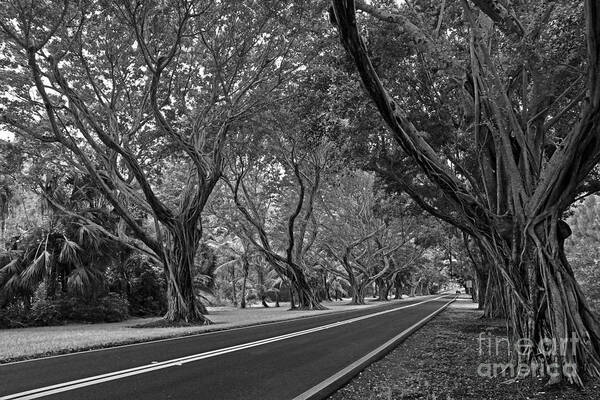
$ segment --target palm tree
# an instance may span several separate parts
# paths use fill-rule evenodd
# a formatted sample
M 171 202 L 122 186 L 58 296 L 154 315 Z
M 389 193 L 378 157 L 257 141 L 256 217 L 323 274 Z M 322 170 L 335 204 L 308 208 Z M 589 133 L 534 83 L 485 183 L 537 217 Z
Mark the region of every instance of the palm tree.
M 35 228 L 22 235 L 14 245 L 15 249 L 8 254 L 9 261 L 0 268 L 0 299 L 4 299 L 4 304 L 8 301 L 21 299 L 27 308 L 33 294 L 41 284 L 45 283 L 47 298 L 54 298 L 58 291 L 90 299 L 96 298 L 105 288 L 105 270 L 117 257 L 122 248 L 107 238 L 94 226 L 83 224 L 69 218 L 61 217 L 52 220 L 48 226 Z M 96 210 L 95 218 L 109 218 L 104 212 Z

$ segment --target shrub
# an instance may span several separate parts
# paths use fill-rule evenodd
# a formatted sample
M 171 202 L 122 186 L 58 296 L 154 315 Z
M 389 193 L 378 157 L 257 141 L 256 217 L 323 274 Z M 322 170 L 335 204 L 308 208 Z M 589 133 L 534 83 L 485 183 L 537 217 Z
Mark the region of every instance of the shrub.
M 166 297 L 160 277 L 150 266 L 148 269 L 141 271 L 135 271 L 140 273 L 132 279 L 129 297 L 131 308 L 131 314 L 142 316 L 149 315 L 158 315 L 166 312 Z
M 32 306 L 32 308 L 28 316 L 28 321 L 30 325 L 40 326 L 55 325 L 62 323 L 62 316 L 55 302 L 44 299 L 38 299 Z
M 19 328 L 27 326 L 27 316 L 21 306 L 14 304 L 8 306 L 0 309 L 0 329 Z
M 115 293 L 109 293 L 109 294 L 94 301 L 89 301 L 76 297 L 69 297 L 56 300 L 56 305 L 60 313 L 62 320 L 78 322 L 88 322 L 92 323 L 103 322 L 118 322 L 124 320 L 128 317 L 129 304 L 126 299 Z
M 51 300 L 47 299 L 37 299 L 34 303 L 27 319 L 28 324 L 37 326 L 54 325 L 62 323 L 67 321 L 72 322 L 87 322 L 91 323 L 104 322 L 118 322 L 124 320 L 128 317 L 129 304 L 127 300 L 115 293 L 109 293 L 108 295 L 99 298 L 94 301 L 90 301 L 77 297 L 64 297 Z
M 107 322 L 121 322 L 129 317 L 129 302 L 123 297 L 115 293 L 110 293 L 93 301 L 89 301 L 78 297 L 64 297 L 53 299 L 35 298 L 29 313 L 21 306 L 14 304 L 0 309 L 0 329 L 17 328 L 31 326 L 42 326 L 57 325 L 67 322 L 86 322 L 90 323 Z
M 109 294 L 99 300 L 99 307 L 103 313 L 105 322 L 117 322 L 125 320 L 129 315 L 129 310 L 130 306 L 128 300 L 116 293 L 107 293 Z
M 138 253 L 135 253 L 128 258 L 125 263 L 112 266 L 107 273 L 107 279 L 109 290 L 117 292 L 126 297 L 129 302 L 131 315 L 139 316 L 158 315 L 164 314 L 167 306 L 166 295 L 166 283 L 162 275 L 161 270 L 149 257 Z

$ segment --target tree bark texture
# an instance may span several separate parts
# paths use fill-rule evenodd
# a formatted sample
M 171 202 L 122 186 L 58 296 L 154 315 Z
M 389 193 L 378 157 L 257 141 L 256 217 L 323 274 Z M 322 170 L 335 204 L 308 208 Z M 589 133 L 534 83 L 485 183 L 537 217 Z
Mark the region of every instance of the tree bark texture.
M 203 315 L 207 313 L 207 309 L 197 300 L 194 290 L 192 276 L 192 272 L 194 264 L 194 258 L 199 242 L 200 237 L 194 225 L 193 230 L 187 230 L 182 227 L 172 227 L 169 237 L 171 244 L 169 249 L 165 253 L 165 257 L 163 260 L 167 282 L 167 296 L 168 302 L 167 311 L 164 317 L 167 321 L 174 322 L 199 323 L 210 324 L 210 320 Z

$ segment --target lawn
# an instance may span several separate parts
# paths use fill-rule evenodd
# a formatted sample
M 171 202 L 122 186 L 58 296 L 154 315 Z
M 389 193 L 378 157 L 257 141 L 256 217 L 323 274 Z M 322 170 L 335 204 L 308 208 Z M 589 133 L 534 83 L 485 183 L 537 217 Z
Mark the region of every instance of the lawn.
M 372 307 L 390 303 L 370 302 L 364 306 L 348 305 L 348 298 L 343 301 L 322 303 L 329 309 L 324 311 L 288 311 L 289 303 L 281 303 L 281 307 L 277 308 L 250 307 L 246 309 L 242 309 L 231 307 L 209 307 L 209 317 L 214 324 L 206 326 L 140 328 L 134 326 L 158 320 L 160 318 L 138 318 L 116 323 L 88 324 L 71 324 L 59 326 L 24 328 L 18 329 L 0 330 L 0 363 L 31 358 L 47 355 L 67 353 L 71 352 L 172 337 L 183 336 L 198 333 L 271 322 L 305 317 L 366 307 Z

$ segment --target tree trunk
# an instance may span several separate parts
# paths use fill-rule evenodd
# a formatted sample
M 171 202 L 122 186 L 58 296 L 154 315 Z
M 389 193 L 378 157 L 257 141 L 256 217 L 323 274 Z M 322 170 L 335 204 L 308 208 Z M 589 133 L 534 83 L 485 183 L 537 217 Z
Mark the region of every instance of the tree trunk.
M 378 301 L 388 301 L 388 295 L 389 289 L 387 285 L 384 281 L 380 281 L 377 285 L 378 291 Z
M 192 269 L 194 265 L 194 258 L 199 240 L 198 235 L 188 233 L 181 230 L 173 231 L 172 238 L 172 243 L 171 247 L 163 260 L 167 282 L 167 297 L 168 301 L 167 312 L 164 317 L 167 321 L 175 323 L 180 322 L 210 324 L 210 320 L 204 316 L 207 312 L 204 306 L 197 300 L 194 292 L 192 276 Z
M 298 296 L 298 304 L 297 308 L 301 310 L 324 310 L 327 308 L 320 304 L 320 303 L 312 291 L 304 275 L 305 274 L 296 274 L 295 279 L 292 280 L 291 283 L 294 289 Z
M 258 291 L 258 295 L 261 300 L 261 304 L 266 308 L 269 308 L 269 306 L 266 302 L 267 294 L 266 295 L 265 285 L 265 281 L 263 265 L 259 262 L 258 262 L 254 264 L 257 275 Z
M 417 291 L 417 295 L 420 296 L 426 295 L 427 294 L 425 288 L 425 282 L 421 282 L 418 287 Z
M 230 271 L 230 275 L 232 291 L 232 298 L 231 296 L 232 303 L 234 307 L 237 307 L 238 303 L 237 302 L 237 294 L 235 278 L 235 265 L 233 265 L 229 267 Z
M 128 258 L 130 254 L 129 252 L 121 252 L 119 256 L 119 264 L 117 270 L 117 274 L 119 282 L 119 289 L 122 295 L 123 293 L 129 300 L 131 293 L 131 285 L 130 280 L 126 272 L 126 263 Z
M 244 268 L 241 295 L 240 306 L 242 309 L 246 308 L 246 291 L 248 272 L 248 266 L 246 265 L 245 264 Z
M 5 216 L 1 214 L 0 219 L 0 251 L 6 251 L 7 249 L 5 235 Z
M 67 293 L 68 289 L 67 282 L 68 280 L 66 271 L 63 269 L 60 274 L 61 288 L 61 292 L 63 293 Z
M 330 286 L 327 281 L 327 272 L 325 272 L 323 276 L 323 282 L 325 294 L 325 299 L 328 301 L 332 301 L 330 290 Z
M 474 285 L 473 283 L 473 288 L 476 294 L 474 299 L 478 304 L 478 309 L 483 310 L 485 305 L 487 282 L 487 280 L 489 273 L 483 269 L 483 266 L 480 266 L 480 268 L 475 268 L 476 275 Z
M 570 229 L 554 215 L 543 220 L 531 220 L 521 226 L 514 224 L 511 248 L 494 254 L 490 251 L 490 259 L 503 260 L 503 265 L 497 265 L 489 271 L 484 316 L 489 317 L 509 317 L 513 342 L 532 343 L 528 352 L 517 354 L 519 363 L 528 363 L 536 356 L 543 355 L 546 366 L 559 365 L 547 383 L 554 384 L 564 381 L 580 385 L 587 376 L 597 376 L 600 368 L 600 323 L 587 304 L 564 253 L 564 241 L 570 233 Z M 553 342 L 553 350 L 539 346 Z M 500 253 L 512 255 L 502 259 Z
M 352 299 L 351 304 L 358 305 L 364 305 L 365 303 L 365 295 L 364 290 L 365 288 L 359 284 L 355 283 L 352 286 Z
M 294 293 L 293 286 L 290 281 L 289 293 L 290 301 L 290 309 L 295 309 L 296 307 Z
M 478 303 L 478 309 L 483 311 L 486 297 L 486 288 L 489 271 L 489 262 L 485 256 L 485 252 L 482 246 L 476 247 L 471 251 L 469 240 L 469 236 L 463 232 L 463 240 L 465 248 L 472 263 L 472 268 L 475 272 L 475 278 L 472 286 L 473 294 L 473 301 Z
M 484 318 L 488 318 L 492 319 L 499 318 L 505 318 L 508 316 L 507 309 L 507 301 L 504 282 L 498 271 L 495 269 L 489 272 L 487 282 L 486 282 L 484 302 Z
M 46 294 L 45 294 L 47 299 L 53 299 L 56 297 L 57 285 L 58 275 L 57 266 L 55 265 L 53 266 L 52 266 L 50 271 L 50 275 L 48 278 L 46 285 Z
M 558 363 L 562 368 L 559 376 L 551 377 L 549 384 L 561 382 L 566 379 L 570 383 L 582 385 L 582 379 L 586 378 L 586 373 L 597 376 L 600 366 L 600 322 L 589 306 L 576 280 L 564 252 L 564 241 L 571 233 L 567 224 L 559 220 L 556 216 L 536 225 L 529 223 L 533 228 L 523 231 L 532 245 L 525 248 L 524 254 L 527 262 L 519 272 L 521 276 L 525 275 L 524 283 L 517 289 L 524 288 L 528 304 L 523 304 L 513 299 L 511 310 L 513 314 L 511 320 L 516 339 L 527 338 L 536 344 L 548 338 L 562 344 L 559 349 L 546 357 L 547 363 Z M 544 349 L 532 349 L 532 354 L 536 350 Z

